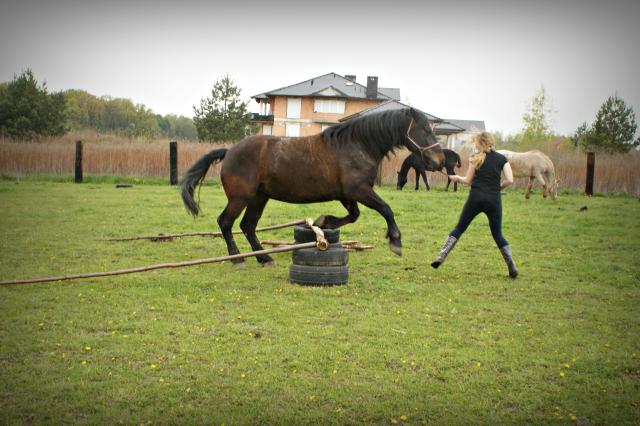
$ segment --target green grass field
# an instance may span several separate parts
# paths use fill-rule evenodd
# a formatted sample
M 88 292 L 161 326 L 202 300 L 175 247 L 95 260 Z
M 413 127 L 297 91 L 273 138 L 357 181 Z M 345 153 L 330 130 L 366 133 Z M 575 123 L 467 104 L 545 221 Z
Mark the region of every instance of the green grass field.
M 429 193 L 385 187 L 378 190 L 394 210 L 403 235 L 404 257 L 394 256 L 386 245 L 384 219 L 365 207 L 359 221 L 342 229 L 342 238 L 375 245 L 372 251 L 350 253 L 350 283 L 335 287 L 301 287 L 287 282 L 291 254 L 276 254 L 276 268 L 262 268 L 251 258 L 244 269 L 227 263 L 86 280 L 0 287 L 0 423 L 5 424 L 284 424 L 546 424 L 615 425 L 640 424 L 640 204 L 638 198 L 561 193 L 557 201 L 543 200 L 538 191 L 528 202 L 519 190 L 504 195 L 504 230 L 520 269 L 520 277 L 512 281 L 490 235 L 485 216 L 477 218 L 440 270 L 428 266 L 457 218 L 468 192 L 446 193 L 437 187 Z M 100 271 L 226 255 L 222 239 L 194 238 L 163 242 L 99 242 L 97 238 L 197 231 L 218 231 L 215 219 L 226 202 L 222 189 L 214 184 L 200 191 L 204 216 L 194 220 L 184 211 L 177 189 L 164 185 L 139 185 L 119 190 L 110 182 L 75 184 L 31 179 L 27 181 L 0 181 L 0 276 L 2 280 Z M 344 214 L 340 204 L 290 205 L 271 201 L 259 226 L 282 223 L 323 213 Z M 261 233 L 260 238 L 292 240 L 292 229 Z M 250 251 L 245 238 L 236 237 L 241 250 Z

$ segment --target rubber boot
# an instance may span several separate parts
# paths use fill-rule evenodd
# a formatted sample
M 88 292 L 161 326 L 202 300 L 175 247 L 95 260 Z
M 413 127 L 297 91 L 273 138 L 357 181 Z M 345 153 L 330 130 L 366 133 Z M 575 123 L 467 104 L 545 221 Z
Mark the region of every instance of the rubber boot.
M 507 265 L 510 278 L 517 278 L 519 272 L 513 260 L 511 251 L 509 246 L 507 245 L 499 249 Z
M 445 260 L 450 251 L 453 249 L 458 240 L 458 239 L 450 235 L 447 238 L 438 256 L 431 264 L 432 267 L 437 269 Z

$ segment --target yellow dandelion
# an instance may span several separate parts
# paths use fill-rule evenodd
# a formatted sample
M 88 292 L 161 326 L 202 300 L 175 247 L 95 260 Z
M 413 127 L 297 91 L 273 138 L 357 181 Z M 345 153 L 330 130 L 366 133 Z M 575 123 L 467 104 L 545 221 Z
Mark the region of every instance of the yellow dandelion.
M 398 423 L 397 419 L 393 418 L 390 419 L 391 424 L 396 424 Z
M 335 368 L 333 371 L 334 376 L 336 373 L 337 375 L 337 371 Z
M 242 373 L 241 376 L 241 378 L 245 378 L 246 377 L 245 373 Z
M 572 421 L 576 421 L 577 419 L 577 417 L 576 416 L 572 414 L 570 417 L 570 418 Z
M 190 393 L 191 392 L 191 388 L 189 387 L 185 389 L 186 394 L 187 393 Z
M 92 350 L 93 349 L 89 346 L 85 346 L 84 348 L 85 352 L 86 350 L 87 352 Z
M 476 368 L 480 368 L 481 367 L 481 363 L 479 362 L 477 362 L 475 366 Z
M 82 365 L 86 365 L 87 363 L 87 361 L 86 360 L 82 360 L 81 363 Z
M 165 383 L 165 380 L 162 378 L 160 378 L 159 381 L 159 383 Z
M 156 369 L 157 367 L 157 365 L 155 364 L 150 364 L 150 368 L 152 369 Z
M 571 368 L 571 365 L 567 363 L 566 362 L 563 366 L 568 369 Z
M 408 417 L 406 415 L 402 415 L 401 417 L 400 415 L 400 420 L 403 421 L 407 421 Z
M 310 397 L 309 395 L 309 400 L 312 401 L 315 399 L 315 395 L 311 395 Z
M 560 377 L 565 377 L 565 373 L 563 372 L 561 372 L 559 373 Z

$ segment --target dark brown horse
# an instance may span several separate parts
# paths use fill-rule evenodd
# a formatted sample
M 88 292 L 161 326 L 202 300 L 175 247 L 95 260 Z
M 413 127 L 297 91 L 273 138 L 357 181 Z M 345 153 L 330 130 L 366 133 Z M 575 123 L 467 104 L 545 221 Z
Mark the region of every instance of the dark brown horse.
M 398 177 L 396 186 L 398 190 L 402 190 L 408 180 L 407 176 L 410 169 L 413 168 L 415 172 L 415 190 L 419 190 L 419 179 L 421 176 L 426 186 L 428 192 L 430 188 L 428 181 L 426 171 L 437 172 L 441 172 L 444 167 L 447 172 L 447 184 L 445 190 L 447 192 L 451 181 L 449 175 L 455 175 L 455 167 L 461 167 L 461 158 L 455 151 L 447 149 L 443 149 L 444 158 L 444 162 L 440 164 L 434 164 L 431 162 L 426 162 L 419 156 L 413 153 L 406 157 L 402 164 L 399 172 L 397 172 Z M 454 192 L 457 192 L 457 182 L 454 182 Z
M 331 215 L 321 216 L 314 222 L 318 227 L 335 228 L 356 221 L 360 214 L 358 202 L 380 213 L 386 219 L 390 249 L 401 256 L 401 235 L 390 206 L 373 191 L 379 164 L 395 147 L 405 146 L 426 160 L 443 163 L 444 156 L 425 114 L 411 108 L 363 116 L 331 127 L 319 134 L 305 137 L 250 136 L 230 148 L 213 150 L 195 163 L 186 173 L 182 182 L 182 198 L 187 209 L 196 216 L 200 208 L 193 198 L 194 190 L 203 180 L 211 164 L 224 159 L 221 170 L 221 181 L 229 202 L 217 219 L 231 255 L 239 253 L 232 234 L 232 225 L 246 207 L 240 226 L 254 251 L 263 250 L 254 232 L 269 198 L 291 203 L 309 203 L 339 200 L 348 212 L 347 216 L 340 218 Z M 262 265 L 272 263 L 271 256 L 263 255 L 256 258 Z

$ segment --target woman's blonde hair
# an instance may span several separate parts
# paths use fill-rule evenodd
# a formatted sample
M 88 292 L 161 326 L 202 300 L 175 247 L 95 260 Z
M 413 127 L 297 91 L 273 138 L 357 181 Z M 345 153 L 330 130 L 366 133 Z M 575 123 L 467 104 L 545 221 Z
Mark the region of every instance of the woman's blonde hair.
M 481 167 L 484 163 L 487 153 L 493 150 L 495 146 L 495 142 L 494 138 L 492 134 L 488 132 L 483 132 L 478 134 L 473 138 L 473 142 L 477 150 L 475 154 L 471 156 L 470 161 L 473 166 L 476 170 Z

